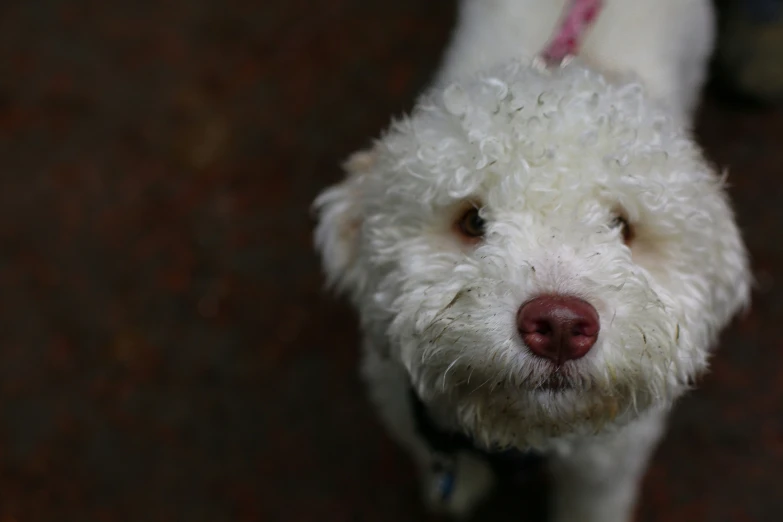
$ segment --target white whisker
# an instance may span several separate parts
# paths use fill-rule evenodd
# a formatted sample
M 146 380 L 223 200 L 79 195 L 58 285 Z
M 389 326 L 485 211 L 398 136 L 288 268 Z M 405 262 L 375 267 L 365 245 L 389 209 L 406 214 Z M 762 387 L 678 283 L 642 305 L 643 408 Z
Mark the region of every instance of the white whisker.
M 448 373 L 457 363 L 462 357 L 463 356 L 460 356 L 455 359 L 447 368 L 444 372 L 442 380 L 442 391 L 446 392 L 445 391 L 446 385 L 446 378 Z

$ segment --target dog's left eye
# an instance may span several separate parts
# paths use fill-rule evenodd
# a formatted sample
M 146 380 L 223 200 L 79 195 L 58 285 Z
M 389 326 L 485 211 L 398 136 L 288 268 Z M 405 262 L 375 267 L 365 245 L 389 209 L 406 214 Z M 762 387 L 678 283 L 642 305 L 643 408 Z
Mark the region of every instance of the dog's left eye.
M 482 237 L 485 232 L 486 222 L 479 214 L 479 209 L 472 207 L 461 215 L 457 223 L 457 230 L 468 239 L 475 240 Z

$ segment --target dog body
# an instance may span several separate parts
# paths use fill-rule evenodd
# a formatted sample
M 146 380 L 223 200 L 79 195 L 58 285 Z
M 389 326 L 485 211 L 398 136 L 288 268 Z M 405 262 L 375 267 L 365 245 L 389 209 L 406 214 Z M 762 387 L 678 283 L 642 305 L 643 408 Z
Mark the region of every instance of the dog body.
M 714 41 L 714 17 L 710 1 L 705 0 L 608 0 L 589 32 L 579 52 L 579 57 L 593 68 L 608 74 L 637 74 L 651 95 L 671 106 L 674 113 L 682 114 L 688 122 L 697 104 Z M 437 83 L 445 83 L 515 59 L 532 59 L 546 46 L 570 0 L 462 0 L 458 23 L 437 78 Z
M 455 456 L 453 492 L 444 496 L 437 453 L 421 434 L 414 413 L 413 394 L 440 428 L 470 436 L 479 448 L 531 450 L 547 453 L 555 490 L 552 516 L 558 522 L 622 522 L 630 520 L 639 482 L 672 404 L 704 370 L 717 334 L 747 302 L 750 282 L 746 253 L 721 183 L 686 131 L 703 81 L 713 36 L 712 15 L 707 0 L 609 0 L 583 45 L 579 61 L 549 69 L 530 63 L 547 43 L 565 6 L 564 0 L 463 0 L 457 29 L 433 88 L 423 95 L 410 116 L 395 123 L 371 150 L 357 153 L 346 163 L 347 179 L 318 198 L 320 217 L 316 238 L 330 282 L 350 296 L 361 317 L 364 351 L 362 372 L 384 425 L 419 465 L 426 499 L 432 508 L 458 515 L 469 514 L 491 489 L 494 477 L 487 463 L 470 451 Z

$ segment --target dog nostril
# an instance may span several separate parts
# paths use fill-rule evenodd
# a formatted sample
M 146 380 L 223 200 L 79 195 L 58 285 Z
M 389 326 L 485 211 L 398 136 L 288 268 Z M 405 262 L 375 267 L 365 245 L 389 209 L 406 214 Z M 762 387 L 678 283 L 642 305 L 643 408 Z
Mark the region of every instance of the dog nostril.
M 548 322 L 544 321 L 539 321 L 536 323 L 535 332 L 543 335 L 547 335 L 551 333 L 552 329 Z
M 591 321 L 587 322 L 580 322 L 574 325 L 572 332 L 572 335 L 577 336 L 582 336 L 593 337 L 597 335 L 599 326 L 597 321 L 594 322 Z
M 569 360 L 577 359 L 585 355 L 594 345 L 600 329 L 599 317 L 593 306 L 585 301 L 575 297 L 556 295 L 544 295 L 531 300 L 521 306 L 517 316 L 517 326 L 524 343 L 533 354 L 552 360 L 559 365 Z

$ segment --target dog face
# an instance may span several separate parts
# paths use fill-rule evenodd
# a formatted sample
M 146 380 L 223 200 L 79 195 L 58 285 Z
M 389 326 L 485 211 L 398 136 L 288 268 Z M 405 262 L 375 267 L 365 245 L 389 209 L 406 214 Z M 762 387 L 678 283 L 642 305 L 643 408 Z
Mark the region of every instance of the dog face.
M 610 84 L 601 76 L 574 63 L 551 72 L 514 63 L 485 75 L 424 95 L 410 117 L 395 123 L 371 151 L 355 155 L 347 165 L 348 179 L 324 193 L 316 203 L 321 213 L 317 237 L 329 278 L 352 296 L 371 344 L 384 346 L 407 370 L 420 397 L 454 424 L 488 446 L 543 447 L 565 437 L 592 433 L 626 422 L 647 409 L 669 405 L 706 368 L 709 349 L 719 331 L 748 299 L 749 279 L 746 253 L 721 184 L 689 137 L 652 102 L 637 83 Z

